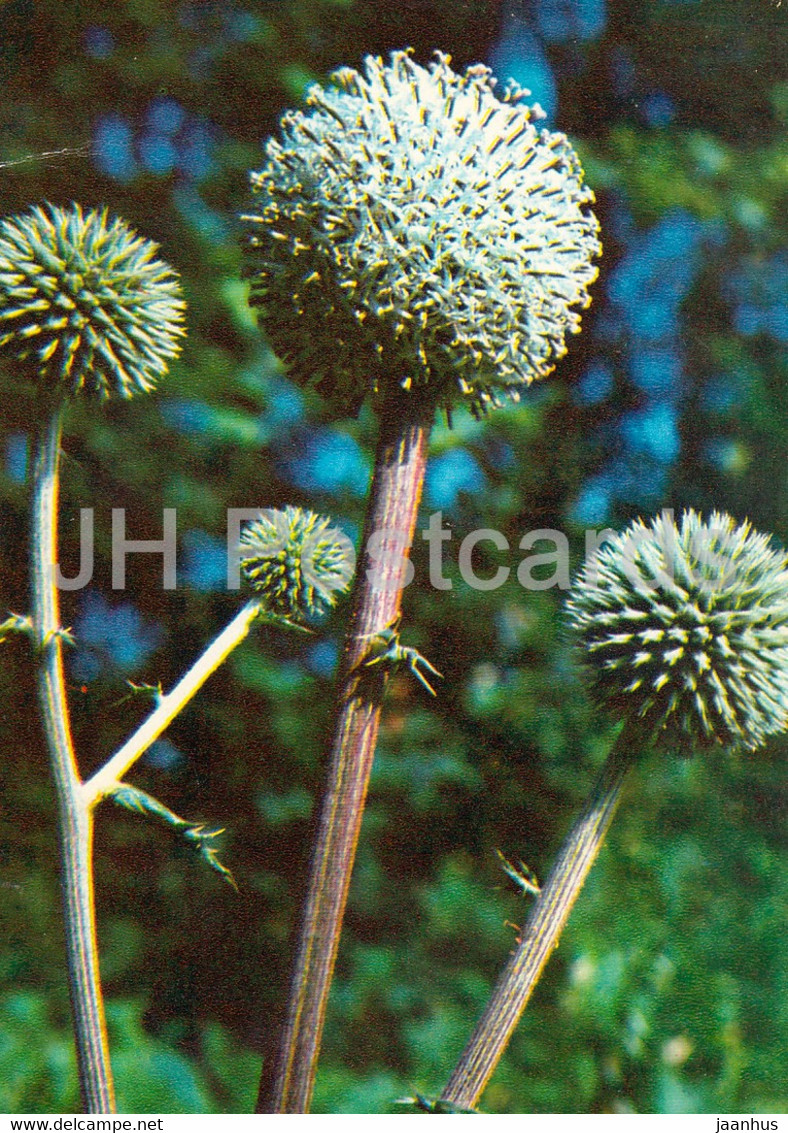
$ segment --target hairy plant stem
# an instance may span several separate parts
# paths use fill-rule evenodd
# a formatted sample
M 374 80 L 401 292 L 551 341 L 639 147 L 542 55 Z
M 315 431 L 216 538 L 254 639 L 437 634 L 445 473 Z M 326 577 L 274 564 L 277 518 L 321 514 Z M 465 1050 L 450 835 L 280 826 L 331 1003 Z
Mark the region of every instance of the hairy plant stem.
M 473 1110 L 507 1045 L 546 963 L 558 943 L 559 937 L 606 835 L 620 799 L 624 783 L 635 762 L 629 732 L 626 726 L 616 740 L 589 798 L 562 845 L 558 857 L 533 906 L 521 934 L 521 942 L 510 958 L 471 1037 L 454 1070 L 440 1101 L 460 1110 Z
M 35 466 L 32 514 L 31 562 L 32 613 L 38 664 L 37 680 L 39 700 L 57 799 L 67 963 L 74 1023 L 79 1079 L 85 1113 L 111 1113 L 115 1111 L 114 1095 L 97 954 L 92 855 L 93 822 L 91 810 L 80 778 L 72 740 L 63 669 L 61 627 L 56 579 L 59 477 L 59 452 L 64 410 L 63 404 L 54 407 L 40 434 Z
M 93 806 L 112 791 L 131 767 L 156 740 L 230 654 L 246 637 L 261 613 L 261 601 L 255 598 L 250 600 L 214 640 L 169 693 L 158 697 L 155 709 L 108 761 L 85 783 L 84 789 L 89 805 Z
M 288 1010 L 275 1062 L 264 1067 L 257 1112 L 303 1113 L 309 1111 L 327 1004 L 376 743 L 386 678 L 384 666 L 364 670 L 363 663 L 374 635 L 392 624 L 400 613 L 405 565 L 413 537 L 422 490 L 434 407 L 399 391 L 382 405 L 379 439 L 362 542 L 364 549 L 357 574 L 350 620 L 339 670 L 337 712 L 326 790 L 324 795 L 291 986 Z

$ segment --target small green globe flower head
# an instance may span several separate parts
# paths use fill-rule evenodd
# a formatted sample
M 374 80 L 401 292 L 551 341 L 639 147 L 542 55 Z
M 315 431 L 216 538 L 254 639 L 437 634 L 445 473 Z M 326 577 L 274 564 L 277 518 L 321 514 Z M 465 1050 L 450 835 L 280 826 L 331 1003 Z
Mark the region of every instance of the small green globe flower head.
M 645 525 L 640 519 L 589 558 L 574 585 L 568 604 L 569 618 L 587 655 L 588 665 L 598 698 L 620 716 L 640 723 L 643 737 L 680 750 L 691 746 L 758 749 L 769 736 L 788 729 L 788 555 L 771 549 L 768 537 L 753 530 L 747 521 L 737 526 L 730 516 L 714 512 L 707 522 L 690 509 L 676 526 L 669 511 Z
M 300 384 L 312 383 L 341 409 L 355 412 L 366 395 L 384 393 L 394 385 L 427 393 L 438 406 L 466 402 L 477 415 L 518 395 L 532 381 L 549 374 L 566 351 L 565 337 L 581 328 L 578 310 L 589 306 L 588 286 L 598 274 L 592 261 L 600 252 L 597 221 L 588 208 L 594 198 L 567 137 L 534 126 L 542 112 L 525 104 L 527 93 L 512 83 L 499 94 L 489 69 L 478 64 L 457 75 L 443 53 L 426 69 L 413 61 L 408 51 L 396 51 L 388 64 L 368 56 L 362 74 L 346 67 L 333 74 L 333 86 L 310 88 L 305 109 L 284 115 L 280 140 L 268 140 L 264 168 L 250 175 L 254 206 L 245 217 L 251 301 L 259 307 L 273 346 Z
M 344 533 L 331 525 L 328 518 L 289 505 L 283 509 L 265 509 L 260 512 L 259 517 L 244 527 L 240 541 L 240 565 L 247 579 L 263 600 L 265 611 L 296 623 L 326 613 L 349 587 L 355 568 L 354 546 Z
M 137 234 L 121 219 L 110 219 L 106 210 L 85 212 L 77 203 L 66 209 L 48 204 L 0 221 L 0 355 L 22 364 L 27 375 L 52 391 L 105 398 L 126 398 L 151 390 L 180 350 L 185 306 L 175 272 L 156 257 L 157 245 Z

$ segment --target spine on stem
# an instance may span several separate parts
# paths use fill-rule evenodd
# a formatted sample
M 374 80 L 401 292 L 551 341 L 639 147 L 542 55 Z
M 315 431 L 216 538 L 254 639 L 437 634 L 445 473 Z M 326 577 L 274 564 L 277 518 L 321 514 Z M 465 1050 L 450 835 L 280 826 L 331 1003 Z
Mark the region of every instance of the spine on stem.
M 63 629 L 60 625 L 56 582 L 59 443 L 66 400 L 73 396 L 123 400 L 151 391 L 180 351 L 185 308 L 176 274 L 155 255 L 157 247 L 105 210 L 84 210 L 76 203 L 65 209 L 46 203 L 0 221 L 0 353 L 17 365 L 20 380 L 29 381 L 38 391 L 42 423 L 35 468 L 31 552 L 32 618 L 37 647 L 39 697 L 57 797 L 68 968 L 75 1025 L 78 1067 L 84 1107 L 89 1112 L 114 1112 L 114 1100 L 98 968 L 92 872 L 92 804 L 79 775 L 70 730 L 62 660 Z
M 706 521 L 690 508 L 675 522 L 671 511 L 649 521 L 637 520 L 588 559 L 575 580 L 568 604 L 569 620 L 586 657 L 586 671 L 598 700 L 624 718 L 624 724 L 585 808 L 570 832 L 527 921 L 520 946 L 509 961 L 440 1101 L 462 1111 L 474 1107 L 500 1058 L 567 919 L 611 823 L 636 752 L 655 747 L 664 752 L 690 754 L 693 749 L 754 750 L 788 727 L 788 555 L 770 548 L 768 537 L 716 511 Z
M 84 784 L 91 806 L 115 792 L 126 773 L 185 707 L 208 679 L 247 636 L 255 622 L 274 623 L 309 633 L 306 620 L 324 615 L 348 588 L 352 575 L 352 546 L 344 533 L 332 527 L 328 518 L 299 508 L 287 507 L 283 509 L 262 509 L 255 521 L 244 530 L 239 547 L 241 568 L 255 594 L 205 650 L 169 693 L 158 693 L 154 710 L 107 762 Z
M 93 1113 L 115 1112 L 115 1105 L 97 953 L 92 856 L 93 818 L 78 771 L 70 729 L 62 659 L 62 631 L 56 585 L 58 482 L 59 454 L 63 412 L 61 407 L 53 412 L 40 437 L 35 472 L 31 553 L 31 576 L 34 624 L 38 657 L 38 694 L 57 798 L 58 820 L 68 975 L 75 1029 L 78 1070 L 84 1110 Z
M 558 943 L 560 935 L 602 844 L 616 811 L 627 774 L 634 761 L 624 731 L 615 743 L 588 801 L 566 838 L 551 872 L 536 899 L 521 935 L 521 942 L 504 969 L 486 1007 L 439 1100 L 456 1110 L 473 1110 L 498 1063 L 526 1006 L 544 967 Z
M 343 67 L 326 87 L 311 87 L 304 108 L 283 117 L 279 138 L 268 139 L 263 167 L 250 175 L 247 252 L 252 304 L 259 309 L 272 345 L 297 383 L 318 389 L 342 412 L 357 412 L 368 395 L 386 411 L 366 535 L 385 529 L 412 538 L 426 448 L 428 416 L 406 406 L 409 399 L 427 411 L 465 404 L 476 417 L 519 397 L 533 381 L 547 376 L 565 351 L 566 334 L 580 329 L 579 309 L 587 307 L 600 246 L 580 163 L 565 137 L 536 127 L 540 112 L 525 105 L 525 92 L 509 83 L 501 98 L 489 68 L 475 64 L 459 75 L 441 52 L 426 69 L 413 61 L 410 51 L 394 51 L 389 62 L 368 56 L 362 73 Z M 377 593 L 361 572 L 341 678 L 339 715 L 288 1016 L 271 1091 L 261 1090 L 260 1109 L 300 1113 L 309 1103 L 325 1008 L 379 718 L 381 689 L 371 692 L 356 672 L 372 635 L 394 631 L 401 586 Z M 429 689 L 412 650 L 401 650 L 418 679 Z M 439 105 L 446 112 L 426 120 L 424 108 Z
M 264 1069 L 257 1111 L 300 1113 L 309 1110 L 331 981 L 376 744 L 385 680 L 365 680 L 361 668 L 373 637 L 396 620 L 400 611 L 405 565 L 413 537 L 422 490 L 433 406 L 416 408 L 412 399 L 397 393 L 390 396 L 381 414 L 381 428 L 363 537 L 364 552 L 356 583 L 351 616 L 339 673 L 337 714 L 326 787 L 312 860 L 308 892 L 298 944 L 287 1015 L 271 1075 Z
M 83 786 L 91 807 L 95 805 L 115 789 L 126 773 L 157 739 L 237 646 L 245 639 L 254 623 L 260 617 L 260 601 L 253 599 L 246 604 L 169 693 L 160 697 L 155 709 L 118 750 Z

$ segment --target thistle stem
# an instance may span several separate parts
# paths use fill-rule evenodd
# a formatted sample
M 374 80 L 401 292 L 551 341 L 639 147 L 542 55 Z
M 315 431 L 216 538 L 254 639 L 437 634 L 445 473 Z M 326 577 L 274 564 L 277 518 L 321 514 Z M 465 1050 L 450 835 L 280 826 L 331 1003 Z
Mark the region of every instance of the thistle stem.
M 270 1069 L 264 1066 L 257 1112 L 301 1113 L 309 1111 L 328 999 L 376 743 L 386 678 L 365 679 L 361 666 L 375 634 L 392 624 L 400 613 L 405 566 L 414 533 L 426 465 L 428 442 L 434 414 L 433 405 L 413 407 L 414 397 L 396 393 L 382 408 L 380 433 L 363 536 L 363 557 L 356 578 L 352 610 L 339 671 L 337 713 L 326 788 L 323 801 L 291 986 L 290 999 L 277 1056 Z
M 521 935 L 521 942 L 504 969 L 486 1007 L 441 1096 L 441 1101 L 461 1110 L 473 1110 L 503 1053 L 551 954 L 557 945 L 560 935 L 607 833 L 617 807 L 628 772 L 635 763 L 626 727 L 618 736 L 589 798 L 562 845 L 557 859 L 532 908 Z
M 261 611 L 260 599 L 255 598 L 250 600 L 214 640 L 169 693 L 160 697 L 155 709 L 117 751 L 84 785 L 85 796 L 91 808 L 115 788 L 130 768 L 156 740 L 236 647 L 244 640 Z
M 115 1105 L 97 953 L 92 854 L 93 821 L 78 770 L 72 739 L 65 686 L 58 595 L 55 580 L 59 478 L 59 452 L 64 410 L 62 405 L 54 409 L 39 438 L 35 468 L 32 511 L 31 580 L 34 625 L 38 659 L 38 694 L 57 799 L 67 963 L 74 1024 L 79 1077 L 84 1111 L 90 1113 L 113 1113 Z

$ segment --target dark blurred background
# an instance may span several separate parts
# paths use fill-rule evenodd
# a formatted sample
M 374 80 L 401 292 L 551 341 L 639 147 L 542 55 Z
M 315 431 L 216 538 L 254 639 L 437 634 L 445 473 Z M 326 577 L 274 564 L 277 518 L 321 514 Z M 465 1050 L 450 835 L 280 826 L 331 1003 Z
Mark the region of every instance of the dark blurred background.
M 42 200 L 107 206 L 154 240 L 185 279 L 190 331 L 184 354 L 156 397 L 104 409 L 75 406 L 65 436 L 62 564 L 72 576 L 78 568 L 79 507 L 95 507 L 97 560 L 91 587 L 62 597 L 79 644 L 69 655 L 71 702 L 84 771 L 97 767 L 148 708 L 126 695 L 125 680 L 171 683 L 237 609 L 238 596 L 225 593 L 225 508 L 307 504 L 359 535 L 375 430 L 371 416 L 335 421 L 318 398 L 291 386 L 253 323 L 242 282 L 236 215 L 245 203 L 246 179 L 280 113 L 334 67 L 410 44 L 422 63 L 439 47 L 460 67 L 481 60 L 532 90 L 552 125 L 572 135 L 598 199 L 605 251 L 593 306 L 555 375 L 480 424 L 462 413 L 434 434 L 423 517 L 439 509 L 454 535 L 445 555 L 452 591 L 428 588 L 426 545 L 418 540 L 403 635 L 446 674 L 435 703 L 411 677 L 398 676 L 389 695 L 325 1038 L 315 1109 L 393 1113 L 398 1096 L 439 1092 L 526 914 L 525 901 L 502 873 L 495 849 L 544 875 L 610 741 L 610 723 L 594 713 L 579 684 L 563 628 L 561 590 L 527 592 L 515 579 L 488 593 L 463 585 L 455 566 L 460 538 L 480 526 L 505 532 L 513 552 L 478 556 L 480 574 L 520 562 L 519 539 L 533 527 L 564 530 L 578 565 L 586 527 L 619 526 L 665 507 L 727 510 L 788 542 L 786 217 L 787 9 L 776 0 L 454 0 L 210 0 L 55 3 L 0 2 L 0 205 L 5 215 Z M 784 1112 L 788 1026 L 785 741 L 751 756 L 646 760 L 556 953 L 483 1102 L 496 1112 Z M 243 1111 L 252 1108 L 260 1062 L 282 1004 L 323 759 L 343 607 L 313 640 L 268 629 L 244 645 L 135 770 L 131 779 L 188 817 L 227 827 L 223 856 L 240 883 L 237 895 L 160 827 L 106 805 L 97 828 L 97 888 L 101 951 L 120 1107 L 133 1111 Z M 78 1105 L 69 1028 L 50 786 L 23 641 L 0 651 L 0 1110 L 62 1112 Z M 31 398 L 6 371 L 0 415 L 0 609 L 25 610 Z M 161 538 L 162 507 L 179 509 L 179 587 L 162 591 L 160 557 L 131 556 L 124 593 L 110 589 L 110 508 L 125 507 L 130 538 Z

